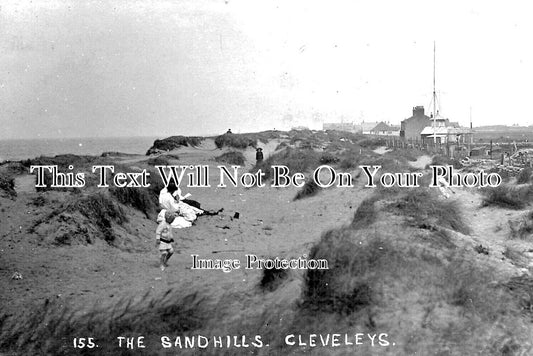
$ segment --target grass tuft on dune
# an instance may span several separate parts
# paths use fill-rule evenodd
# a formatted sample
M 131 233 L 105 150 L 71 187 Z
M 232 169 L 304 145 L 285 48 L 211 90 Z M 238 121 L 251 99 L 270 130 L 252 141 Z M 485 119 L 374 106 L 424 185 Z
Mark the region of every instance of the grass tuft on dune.
M 235 148 L 240 149 L 245 149 L 249 147 L 257 148 L 257 138 L 252 135 L 246 134 L 240 134 L 226 133 L 215 138 L 215 144 L 219 149 L 225 147 Z
M 172 136 L 161 140 L 155 140 L 153 144 L 146 153 L 146 155 L 150 155 L 158 152 L 165 151 L 170 151 L 181 147 L 185 147 L 189 146 L 194 147 L 200 145 L 204 139 L 203 137 L 183 136 Z
M 125 349 L 119 349 L 117 343 L 117 335 L 144 335 L 147 343 L 151 340 L 152 344 L 158 342 L 159 337 L 170 333 L 185 333 L 198 329 L 205 324 L 209 314 L 206 310 L 206 299 L 196 292 L 190 293 L 181 293 L 169 289 L 166 293 L 155 295 L 147 293 L 140 297 L 125 298 L 108 305 L 95 305 L 90 309 L 82 314 L 74 307 L 62 302 L 46 300 L 40 308 L 28 311 L 23 318 L 15 318 L 4 315 L 0 316 L 0 350 L 24 350 L 25 354 L 58 355 L 72 355 L 74 338 L 90 336 L 98 343 L 100 349 L 107 354 L 126 354 Z
M 521 169 L 520 171 L 516 178 L 516 183 L 519 184 L 523 184 L 530 183 L 532 174 L 532 169 L 528 167 Z
M 523 288 L 515 294 L 494 281 L 498 278 L 495 268 L 478 264 L 473 251 L 456 247 L 450 235 L 440 236 L 441 229 L 428 230 L 415 224 L 402 225 L 398 222 L 388 222 L 391 204 L 397 215 L 410 222 L 415 216 L 418 223 L 430 220 L 436 225 L 465 232 L 460 207 L 436 200 L 424 193 L 417 199 L 412 195 L 401 195 L 392 203 L 379 193 L 362 203 L 351 225 L 327 231 L 311 249 L 310 258 L 329 260 L 329 270 L 309 270 L 305 272 L 301 306 L 293 324 L 289 329 L 304 333 L 308 330 L 366 330 L 386 330 L 401 347 L 395 349 L 394 354 L 424 354 L 444 352 L 451 354 L 473 354 L 483 349 L 484 354 L 497 355 L 512 347 L 518 352 L 527 352 L 532 346 L 528 334 L 527 320 L 521 316 L 520 310 L 529 304 L 528 294 L 532 289 Z M 444 215 L 434 219 L 429 215 Z M 514 333 L 507 331 L 512 324 Z M 422 334 L 424 338 L 412 338 Z M 468 333 L 468 338 L 460 337 Z M 436 243 L 444 238 L 443 243 Z
M 417 227 L 424 227 L 433 225 L 437 225 L 443 227 L 465 234 L 470 234 L 470 227 L 465 222 L 461 213 L 461 209 L 457 201 L 444 199 L 434 190 L 420 188 L 415 191 L 410 189 L 403 193 L 387 206 L 397 214 L 406 216 L 410 224 Z
M 277 270 L 247 271 L 245 276 L 208 271 L 201 276 L 202 282 L 183 268 L 184 260 L 170 266 L 162 279 L 156 266 L 157 253 L 144 235 L 133 243 L 146 243 L 143 255 L 129 255 L 118 249 L 107 250 L 109 245 L 118 247 L 128 231 L 146 223 L 150 233 L 162 183 L 155 178 L 148 189 L 129 188 L 39 193 L 39 197 L 29 197 L 25 206 L 45 212 L 30 230 L 30 238 L 48 237 L 54 240 L 48 251 L 67 251 L 73 243 L 89 244 L 101 239 L 100 249 L 85 249 L 120 258 L 111 268 L 130 268 L 141 276 L 124 282 L 159 290 L 150 294 L 109 299 L 94 305 L 70 305 L 66 296 L 23 310 L 15 315 L 0 314 L 0 353 L 70 355 L 73 337 L 92 335 L 108 354 L 131 354 L 128 350 L 116 348 L 116 337 L 144 335 L 148 344 L 158 344 L 161 335 L 260 335 L 271 345 L 262 349 L 243 348 L 171 349 L 147 348 L 146 354 L 182 353 L 192 355 L 286 354 L 337 355 L 353 354 L 436 355 L 524 355 L 533 353 L 531 334 L 533 283 L 529 276 L 510 277 L 510 268 L 527 268 L 530 262 L 522 241 L 506 241 L 513 246 L 503 250 L 504 262 L 492 245 L 488 255 L 478 253 L 471 247 L 480 231 L 471 232 L 465 209 L 473 205 L 444 199 L 431 189 L 377 188 L 367 195 L 359 185 L 341 194 L 332 189 L 321 191 L 320 204 L 284 203 L 292 196 L 281 195 L 261 209 L 261 216 L 253 216 L 250 204 L 256 204 L 262 192 L 256 190 L 252 199 L 236 199 L 242 217 L 237 220 L 224 216 L 202 219 L 192 230 L 178 232 L 183 239 L 186 253 L 206 244 L 217 243 L 216 237 L 223 237 L 246 248 L 256 244 L 265 250 L 273 248 L 282 257 L 308 252 L 308 259 L 327 259 L 329 270 Z M 245 135 L 242 142 L 257 142 L 282 137 L 285 144 L 257 167 L 269 175 L 271 164 L 286 165 L 293 172 L 308 172 L 323 163 L 352 169 L 360 164 L 383 165 L 382 171 L 397 172 L 410 169 L 409 164 L 420 152 L 395 150 L 381 155 L 370 149 L 383 145 L 383 141 L 349 133 L 294 130 L 288 133 L 271 132 Z M 286 335 L 334 334 L 363 334 L 364 345 L 334 347 L 288 346 L 284 341 Z M 488 206 L 529 205 L 531 186 L 525 184 L 518 187 L 510 186 L 483 192 Z M 533 231 L 532 215 L 528 213 L 509 237 L 527 239 Z M 391 345 L 382 348 L 372 345 L 367 335 L 386 333 Z M 73 157 L 83 170 L 105 158 Z M 305 198 L 320 191 L 309 183 L 298 194 Z M 68 162 L 64 156 L 50 160 L 60 165 Z M 351 220 L 351 207 L 361 200 Z M 170 283 L 178 283 L 180 289 L 168 290 Z M 131 171 L 135 168 L 116 165 L 117 169 Z M 153 177 L 158 176 L 153 167 L 147 167 Z M 33 277 L 23 271 L 26 283 Z M 147 156 L 136 163 L 147 165 Z
M 312 179 L 307 181 L 306 182 L 303 187 L 299 190 L 293 200 L 295 201 L 298 200 L 309 197 L 314 196 L 318 194 L 322 188 L 313 180 Z
M 291 148 L 287 148 L 270 155 L 267 159 L 256 165 L 252 170 L 254 172 L 260 169 L 265 173 L 265 179 L 269 179 L 272 174 L 272 165 L 282 165 L 287 167 L 291 173 L 299 172 L 303 173 L 316 168 L 320 165 L 320 154 L 312 150 L 297 149 Z
M 40 229 L 44 229 L 45 237 L 53 239 L 53 243 L 61 245 L 66 244 L 70 244 L 78 240 L 82 243 L 93 243 L 93 234 L 100 238 L 111 245 L 116 244 L 116 235 L 113 225 L 122 225 L 129 220 L 125 211 L 117 202 L 104 192 L 88 195 L 83 195 L 75 194 L 71 196 L 64 202 L 55 208 L 47 215 L 35 221 L 33 225 L 27 231 L 33 233 Z
M 494 188 L 487 188 L 483 189 L 484 199 L 483 197 L 482 207 L 491 206 L 495 206 L 503 208 L 518 210 L 526 207 L 529 203 L 533 201 L 533 185 L 512 186 L 508 185 L 501 185 Z
M 228 152 L 222 154 L 222 155 L 215 157 L 215 161 L 218 162 L 225 163 L 233 165 L 244 165 L 245 161 L 245 158 L 242 152 L 236 151 L 230 151 Z
M 0 174 L 0 191 L 4 192 L 7 196 L 12 198 L 16 197 L 17 193 L 16 194 L 15 188 L 14 177 L 7 175 L 2 174 L 1 176 Z

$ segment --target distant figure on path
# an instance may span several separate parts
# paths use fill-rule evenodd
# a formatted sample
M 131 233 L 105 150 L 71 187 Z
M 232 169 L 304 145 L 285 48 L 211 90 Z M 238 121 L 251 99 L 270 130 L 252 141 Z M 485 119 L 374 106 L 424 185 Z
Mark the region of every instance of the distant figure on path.
M 262 148 L 257 148 L 256 151 L 256 158 L 257 164 L 261 163 L 262 162 L 264 158 L 262 150 Z
M 232 134 L 232 133 L 231 129 L 227 129 L 229 130 L 225 133 L 228 134 Z
M 164 219 L 160 222 L 156 230 L 156 245 L 159 249 L 160 253 L 160 268 L 163 272 L 168 265 L 168 261 L 173 254 L 174 250 L 171 244 L 174 242 L 171 223 L 173 222 L 176 216 L 175 213 L 170 212 L 166 210 Z

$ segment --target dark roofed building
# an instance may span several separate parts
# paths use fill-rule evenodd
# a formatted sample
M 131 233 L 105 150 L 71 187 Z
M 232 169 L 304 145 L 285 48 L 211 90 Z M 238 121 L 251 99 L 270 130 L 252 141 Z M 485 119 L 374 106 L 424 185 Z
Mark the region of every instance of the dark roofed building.
M 376 125 L 373 129 L 370 130 L 370 134 L 374 135 L 391 136 L 399 136 L 399 127 L 397 126 L 388 125 L 388 124 L 384 122 L 380 122 L 380 123 Z
M 364 122 L 364 120 L 361 124 L 362 129 L 362 133 L 365 134 L 371 134 L 371 130 L 379 123 L 375 122 Z
M 400 136 L 407 140 L 421 140 L 421 134 L 425 127 L 431 126 L 440 127 L 459 127 L 458 123 L 453 123 L 452 126 L 449 120 L 438 116 L 438 111 L 435 119 L 424 114 L 424 106 L 417 106 L 413 108 L 413 115 L 409 118 L 406 119 L 401 122 Z
M 400 133 L 400 137 L 401 137 L 407 140 L 420 140 L 420 134 L 424 128 L 431 125 L 431 118 L 425 115 L 423 106 L 414 106 L 413 109 L 413 115 L 405 120 L 401 121 Z
M 323 123 L 323 130 L 333 130 L 351 132 L 357 132 L 357 129 L 355 124 L 351 122 L 350 123 L 344 122 L 340 122 L 342 123 Z

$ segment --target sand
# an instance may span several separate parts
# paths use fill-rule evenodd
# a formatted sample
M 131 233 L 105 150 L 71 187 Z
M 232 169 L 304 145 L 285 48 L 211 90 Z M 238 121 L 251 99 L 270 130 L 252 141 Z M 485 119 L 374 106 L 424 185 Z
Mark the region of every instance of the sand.
M 92 245 L 57 246 L 42 241 L 43 237 L 27 231 L 38 219 L 48 214 L 53 204 L 35 208 L 31 203 L 37 195 L 31 185 L 33 176 L 23 176 L 17 180 L 18 196 L 16 200 L 1 198 L 0 272 L 4 291 L 0 298 L 5 311 L 12 313 L 30 305 L 57 298 L 68 300 L 82 307 L 96 303 L 112 302 L 114 298 L 156 290 L 164 290 L 169 287 L 184 288 L 192 283 L 199 288 L 203 287 L 221 291 L 229 289 L 246 291 L 254 287 L 261 275 L 260 271 L 241 270 L 228 273 L 217 271 L 190 271 L 192 253 L 207 258 L 243 258 L 246 253 L 265 257 L 274 256 L 298 257 L 308 253 L 312 243 L 318 241 L 322 232 L 350 221 L 357 206 L 372 191 L 360 188 L 332 189 L 323 194 L 300 201 L 292 202 L 298 188 L 249 188 L 217 187 L 184 189 L 183 193 L 189 193 L 207 209 L 216 210 L 223 207 L 225 211 L 218 216 L 200 217 L 192 228 L 175 230 L 176 240 L 175 246 L 178 251 L 169 262 L 170 266 L 162 273 L 158 267 L 158 252 L 155 246 L 156 221 L 147 219 L 135 209 L 127 210 L 130 217 L 129 227 L 136 231 L 134 252 L 112 248 L 100 241 Z M 206 164 L 210 166 L 211 182 L 219 182 L 219 172 L 213 159 L 224 151 L 203 147 L 177 150 L 181 164 Z M 133 164 L 146 156 L 128 157 L 124 163 Z M 274 142 L 265 146 L 266 156 L 278 145 Z M 9 280 L 16 270 L 24 277 L 19 281 Z M 49 200 L 61 194 L 56 191 L 42 194 Z M 249 149 L 244 155 L 249 156 L 256 151 Z M 240 219 L 233 219 L 235 212 L 239 212 Z
M 325 189 L 315 196 L 293 202 L 298 188 L 270 188 L 217 187 L 219 172 L 214 158 L 227 151 L 216 149 L 210 140 L 206 140 L 198 147 L 187 147 L 168 153 L 180 155 L 179 164 L 209 165 L 212 188 L 184 188 L 182 194 L 189 193 L 206 208 L 212 210 L 225 209 L 219 216 L 200 216 L 192 227 L 175 231 L 175 254 L 169 262 L 169 266 L 163 273 L 158 267 L 158 251 L 155 245 L 156 222 L 131 207 L 125 208 L 129 219 L 126 228 L 119 228 L 119 236 L 129 242 L 121 248 L 111 247 L 100 239 L 91 244 L 75 242 L 70 245 L 51 244 L 38 230 L 31 230 L 38 220 L 46 217 L 66 193 L 51 191 L 44 193 L 35 193 L 33 175 L 21 175 L 16 180 L 17 199 L 0 198 L 0 306 L 7 315 L 18 315 L 21 311 L 37 308 L 47 301 L 54 301 L 70 305 L 81 313 L 97 306 L 114 305 L 118 300 L 139 297 L 148 293 L 155 295 L 164 293 L 170 289 L 182 292 L 200 291 L 213 302 L 227 301 L 226 313 L 233 313 L 235 319 L 245 310 L 250 319 L 257 305 L 290 306 L 300 299 L 303 282 L 303 271 L 294 271 L 288 285 L 267 297 L 257 289 L 263 271 L 241 269 L 226 273 L 219 270 L 191 270 L 192 254 L 208 259 L 238 259 L 244 262 L 246 253 L 265 258 L 273 257 L 294 258 L 309 254 L 312 246 L 318 242 L 324 232 L 350 223 L 360 203 L 372 195 L 373 190 L 364 187 L 362 179 L 356 180 L 354 187 Z M 468 236 L 454 233 L 455 238 L 470 249 L 478 245 L 488 248 L 491 254 L 480 263 L 497 265 L 500 273 L 506 276 L 516 276 L 526 273 L 533 267 L 533 254 L 527 241 L 517 240 L 509 241 L 509 220 L 518 219 L 526 212 L 507 210 L 493 207 L 481 208 L 481 196 L 477 190 L 457 189 L 450 199 L 459 201 L 466 221 L 473 231 Z M 525 253 L 526 260 L 519 264 L 502 255 L 510 247 Z M 140 166 L 146 156 L 116 157 L 117 163 Z M 255 164 L 255 150 L 251 148 L 243 151 L 247 160 L 243 173 Z M 431 157 L 423 154 L 412 166 L 421 170 L 431 161 Z M 280 141 L 274 140 L 263 146 L 266 158 L 273 153 Z M 422 315 L 421 311 L 404 320 L 402 315 L 398 314 L 398 323 L 412 321 Z M 46 199 L 46 205 L 36 206 L 33 202 L 38 195 Z M 23 276 L 17 281 L 11 278 L 16 271 Z M 239 219 L 233 218 L 238 211 Z

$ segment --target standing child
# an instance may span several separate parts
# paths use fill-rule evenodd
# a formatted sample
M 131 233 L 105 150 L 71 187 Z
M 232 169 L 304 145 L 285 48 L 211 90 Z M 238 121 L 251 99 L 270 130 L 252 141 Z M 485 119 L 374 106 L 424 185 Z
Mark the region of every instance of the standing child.
M 160 267 L 163 272 L 168 265 L 168 261 L 174 252 L 174 250 L 172 246 L 172 242 L 174 242 L 171 223 L 172 223 L 176 216 L 174 213 L 167 211 L 165 213 L 165 219 L 161 221 L 156 230 L 156 246 L 158 246 L 161 255 L 160 258 Z
M 262 148 L 257 148 L 256 151 L 256 164 L 260 164 L 263 161 L 264 157 L 262 150 Z

